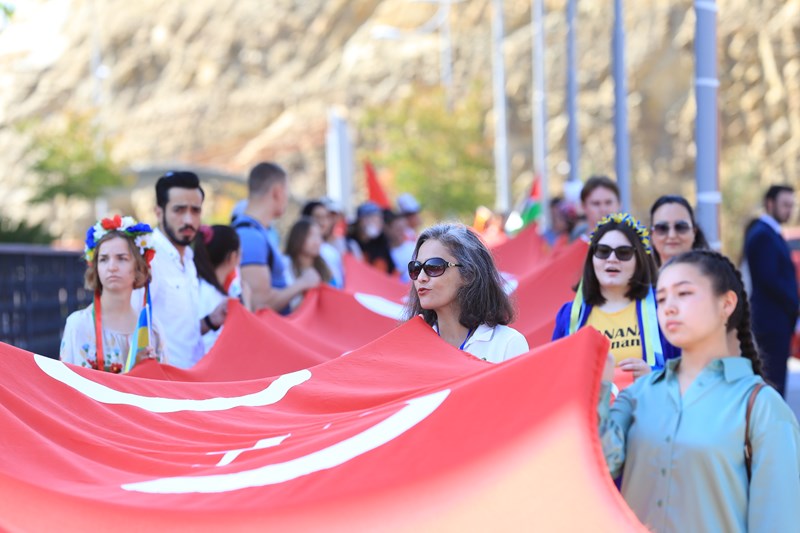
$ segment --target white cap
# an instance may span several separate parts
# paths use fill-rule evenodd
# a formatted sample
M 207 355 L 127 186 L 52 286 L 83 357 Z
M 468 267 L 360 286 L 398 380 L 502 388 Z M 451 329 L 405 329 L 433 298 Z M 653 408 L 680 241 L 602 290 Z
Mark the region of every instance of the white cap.
M 397 203 L 398 209 L 401 214 L 412 214 L 420 212 L 420 205 L 413 195 L 409 193 L 405 193 L 400 195 L 397 199 Z
M 319 201 L 331 212 L 342 213 L 343 209 L 341 203 L 327 196 L 323 196 Z

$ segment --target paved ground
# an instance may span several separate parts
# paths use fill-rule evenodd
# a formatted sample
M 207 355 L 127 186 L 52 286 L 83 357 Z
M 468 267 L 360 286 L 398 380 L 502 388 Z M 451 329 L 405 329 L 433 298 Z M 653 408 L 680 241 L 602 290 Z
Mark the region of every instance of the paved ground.
M 796 416 L 800 419 L 800 359 L 792 357 L 789 362 L 789 371 L 787 381 L 786 398 L 787 402 L 793 410 Z

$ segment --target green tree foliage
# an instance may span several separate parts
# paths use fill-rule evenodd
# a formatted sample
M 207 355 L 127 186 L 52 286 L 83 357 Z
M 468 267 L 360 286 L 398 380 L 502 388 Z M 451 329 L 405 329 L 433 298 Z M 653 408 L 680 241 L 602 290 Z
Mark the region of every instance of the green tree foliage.
M 486 133 L 486 113 L 477 89 L 473 90 L 449 112 L 446 108 L 443 90 L 418 87 L 407 97 L 385 106 L 368 109 L 360 125 L 362 144 L 361 158 L 369 158 L 378 166 L 389 170 L 394 177 L 392 188 L 394 193 L 410 192 L 422 202 L 425 213 L 438 219 L 457 218 L 471 222 L 476 206 L 492 204 L 494 193 L 492 142 Z
M 4 217 L 0 217 L 0 243 L 22 243 L 49 244 L 55 239 L 47 230 L 42 223 L 31 225 L 24 221 L 14 222 Z
M 63 128 L 58 130 L 46 129 L 39 125 L 33 127 L 32 141 L 28 151 L 33 160 L 30 169 L 38 176 L 37 191 L 31 201 L 35 203 L 49 202 L 58 197 L 92 200 L 102 195 L 105 189 L 116 186 L 122 186 L 127 184 L 120 165 L 111 158 L 112 143 L 106 139 L 101 141 L 98 131 L 88 115 L 69 114 Z
M 6 19 L 10 19 L 13 15 L 15 11 L 15 5 L 5 2 L 0 2 L 0 15 Z

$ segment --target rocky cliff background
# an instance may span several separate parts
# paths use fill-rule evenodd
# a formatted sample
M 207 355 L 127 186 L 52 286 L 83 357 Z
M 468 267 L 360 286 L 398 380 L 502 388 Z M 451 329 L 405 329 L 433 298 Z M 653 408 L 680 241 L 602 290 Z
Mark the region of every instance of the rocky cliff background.
M 58 226 L 78 221 L 83 228 L 93 216 L 92 206 L 30 206 L 29 140 L 18 125 L 33 118 L 56 124 L 68 112 L 91 110 L 104 135 L 114 140 L 115 156 L 140 173 L 140 186 L 133 194 L 138 211 L 153 200 L 147 169 L 189 165 L 205 168 L 223 183 L 232 183 L 233 196 L 244 192 L 235 186 L 253 163 L 268 157 L 283 163 L 293 174 L 293 193 L 301 198 L 325 192 L 324 144 L 328 110 L 335 106 L 347 112 L 358 147 L 358 117 L 366 107 L 385 104 L 422 85 L 439 84 L 439 39 L 437 33 L 399 41 L 375 40 L 371 29 L 382 24 L 411 29 L 420 26 L 436 12 L 436 5 L 408 0 L 202 0 L 169 2 L 153 0 L 25 0 L 0 34 L 0 210 L 10 217 L 46 218 Z M 718 0 L 718 32 L 721 151 L 720 177 L 724 200 L 723 236 L 732 243 L 744 216 L 756 208 L 763 185 L 783 181 L 797 185 L 800 162 L 800 0 Z M 639 0 L 625 2 L 632 186 L 636 212 L 644 216 L 651 201 L 664 191 L 694 196 L 694 116 L 693 73 L 694 13 L 691 0 Z M 583 0 L 578 8 L 579 119 L 582 176 L 601 172 L 613 175 L 613 82 L 610 75 L 612 2 Z M 531 41 L 529 0 L 505 0 L 505 55 L 513 186 L 517 196 L 526 188 L 531 162 Z M 487 114 L 491 104 L 491 12 L 489 0 L 464 0 L 451 8 L 454 88 L 456 99 L 477 85 L 485 94 Z M 564 0 L 545 1 L 548 166 L 554 194 L 560 193 L 566 158 Z M 103 80 L 91 75 L 94 52 L 99 50 Z M 228 208 L 220 196 L 212 211 Z

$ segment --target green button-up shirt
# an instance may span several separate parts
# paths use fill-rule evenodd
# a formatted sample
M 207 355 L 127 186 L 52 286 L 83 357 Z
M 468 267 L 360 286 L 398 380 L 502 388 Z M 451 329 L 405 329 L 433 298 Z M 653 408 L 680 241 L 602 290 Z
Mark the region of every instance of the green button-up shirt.
M 621 393 L 609 409 L 610 383 L 604 382 L 598 410 L 600 417 L 600 435 L 606 460 L 612 476 L 623 474 L 622 495 L 644 525 L 660 532 L 800 532 L 800 431 L 795 415 L 776 391 L 770 387 L 760 390 L 751 414 L 750 437 L 753 448 L 752 478 L 748 486 L 744 455 L 746 405 L 751 391 L 763 379 L 754 374 L 750 360 L 738 356 L 713 359 L 681 396 L 676 370 L 680 359 L 669 360 L 665 369 L 641 378 Z

